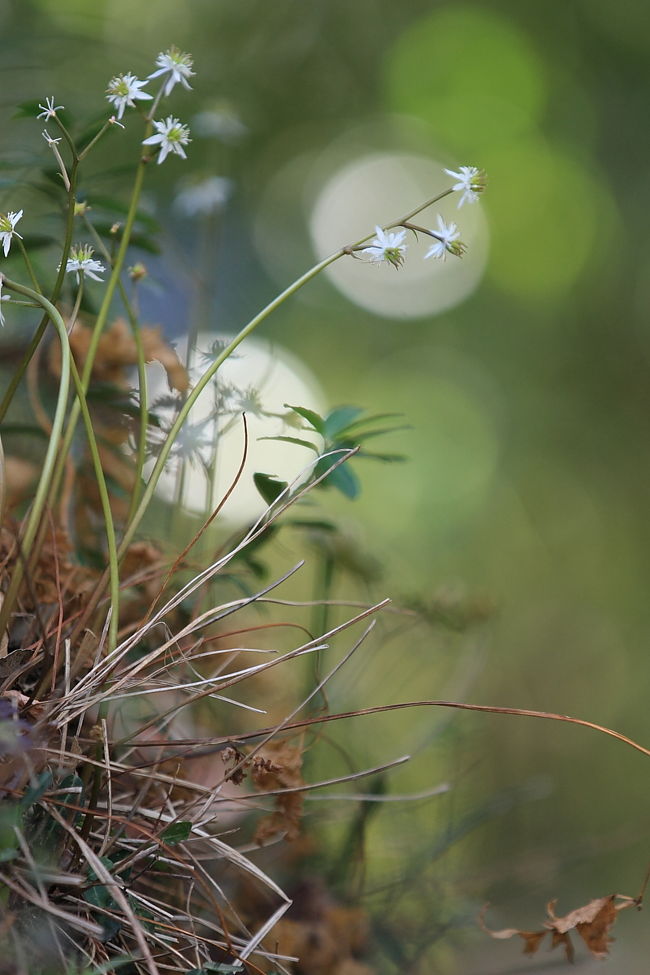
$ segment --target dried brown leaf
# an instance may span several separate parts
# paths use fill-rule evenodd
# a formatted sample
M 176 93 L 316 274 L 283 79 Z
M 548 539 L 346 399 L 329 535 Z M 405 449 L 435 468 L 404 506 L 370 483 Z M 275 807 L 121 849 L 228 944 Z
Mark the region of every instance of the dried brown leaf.
M 551 949 L 559 945 L 563 946 L 568 961 L 572 962 L 574 958 L 574 948 L 570 938 L 570 932 L 575 930 L 579 934 L 594 957 L 602 959 L 609 954 L 609 946 L 614 939 L 608 934 L 616 920 L 619 911 L 632 906 L 640 907 L 643 895 L 633 898 L 615 894 L 595 899 L 561 917 L 555 915 L 556 900 L 551 901 L 547 906 L 548 919 L 544 922 L 545 931 L 529 932 L 513 928 L 494 931 L 487 927 L 484 920 L 488 905 L 483 908 L 478 917 L 478 923 L 485 932 L 495 939 L 509 939 L 516 935 L 525 940 L 524 954 L 534 954 L 547 933 L 551 933 Z
M 253 760 L 251 764 L 251 777 L 256 786 L 262 791 L 274 791 L 284 789 L 295 789 L 305 784 L 301 774 L 302 762 L 302 747 L 290 745 L 287 741 L 272 741 L 267 744 Z M 255 843 L 263 845 L 280 832 L 285 832 L 287 840 L 294 840 L 299 836 L 304 800 L 301 792 L 288 792 L 276 796 L 276 810 L 269 816 L 263 818 L 258 824 L 254 838 Z

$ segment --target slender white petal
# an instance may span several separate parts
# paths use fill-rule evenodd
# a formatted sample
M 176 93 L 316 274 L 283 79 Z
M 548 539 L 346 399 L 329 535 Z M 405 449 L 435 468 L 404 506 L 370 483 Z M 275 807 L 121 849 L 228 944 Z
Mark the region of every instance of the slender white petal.
M 2 288 L 3 282 L 1 274 L 0 276 L 0 325 L 4 327 L 5 323 L 4 316 L 2 312 L 2 302 L 11 300 L 9 295 L 2 295 Z
M 3 249 L 5 257 L 8 256 L 13 236 L 23 239 L 14 228 L 23 215 L 23 210 L 16 212 L 10 211 L 6 214 L 0 214 L 0 245 Z
M 162 121 L 154 121 L 153 125 L 157 129 L 157 133 L 142 141 L 144 145 L 159 145 L 158 165 L 162 163 L 171 151 L 185 160 L 186 156 L 183 146 L 190 142 L 189 133 L 189 128 L 176 118 L 170 116 Z
M 82 275 L 87 276 L 96 281 L 103 281 L 98 275 L 105 272 L 105 266 L 99 261 L 92 258 L 94 251 L 90 245 L 74 245 L 70 251 L 70 256 L 66 263 L 66 273 L 76 273 L 78 284 Z
M 439 259 L 445 260 L 448 252 L 461 257 L 465 247 L 459 239 L 460 234 L 455 223 L 446 224 L 442 217 L 438 214 L 437 218 L 438 230 L 429 232 L 434 239 L 434 242 L 427 253 L 424 256 L 425 259 L 432 257 Z
M 38 120 L 42 118 L 46 121 L 55 116 L 58 110 L 63 110 L 65 106 L 54 106 L 54 97 L 46 97 L 46 105 L 39 104 L 38 107 L 43 110 L 37 116 Z
M 452 187 L 452 191 L 461 192 L 461 196 L 458 205 L 459 209 L 465 202 L 474 203 L 478 201 L 480 194 L 484 191 L 486 184 L 486 176 L 484 171 L 480 170 L 476 167 L 461 166 L 458 172 L 447 169 L 443 171 L 457 181 Z
M 362 252 L 369 257 L 372 262 L 379 263 L 385 261 L 398 268 L 403 262 L 407 246 L 403 243 L 407 232 L 403 230 L 396 233 L 385 232 L 381 227 L 375 226 L 376 236 Z
M 147 84 L 147 80 L 142 81 L 130 72 L 113 77 L 109 83 L 106 93 L 107 100 L 117 109 L 117 120 L 122 118 L 126 107 L 135 107 L 135 100 L 151 100 L 153 96 L 146 92 L 139 90 Z
M 177 47 L 172 47 L 165 52 L 160 53 L 156 59 L 157 70 L 148 76 L 148 80 L 164 75 L 168 76 L 163 89 L 164 96 L 168 96 L 176 84 L 180 82 L 187 90 L 191 89 L 188 79 L 196 73 L 192 70 L 193 60 L 191 55 L 180 51 Z

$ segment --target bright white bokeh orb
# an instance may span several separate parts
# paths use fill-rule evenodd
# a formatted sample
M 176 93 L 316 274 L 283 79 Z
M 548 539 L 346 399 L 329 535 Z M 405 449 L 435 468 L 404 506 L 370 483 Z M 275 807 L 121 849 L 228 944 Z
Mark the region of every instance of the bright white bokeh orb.
M 480 202 L 457 208 L 459 194 L 455 193 L 415 216 L 412 222 L 429 229 L 437 229 L 436 215 L 440 214 L 447 223 L 456 222 L 468 252 L 460 259 L 448 254 L 446 260 L 422 259 L 433 241 L 428 236 L 407 234 L 408 249 L 404 265 L 398 270 L 387 264 L 369 264 L 359 251 L 359 259 L 342 258 L 325 271 L 337 289 L 353 302 L 381 316 L 395 318 L 423 317 L 443 311 L 460 303 L 472 293 L 481 279 L 486 263 L 488 247 L 487 223 Z M 319 259 L 363 237 L 375 226 L 388 224 L 449 187 L 452 181 L 443 171 L 443 164 L 427 156 L 393 152 L 370 152 L 345 163 L 330 176 L 318 194 L 311 213 L 310 228 L 314 248 Z
M 279 435 L 306 436 L 301 431 L 286 426 L 280 417 L 267 414 L 286 414 L 285 403 L 303 406 L 323 414 L 325 398 L 316 380 L 303 363 L 283 348 L 257 338 L 248 338 L 218 370 L 219 381 L 241 391 L 244 409 L 249 390 L 254 390 L 263 411 L 262 416 L 246 409 L 248 429 L 248 454 L 242 475 L 218 517 L 239 525 L 252 520 L 265 510 L 266 506 L 254 485 L 253 473 L 262 472 L 290 482 L 306 471 L 316 455 L 306 447 L 258 438 Z M 244 447 L 244 428 L 241 416 L 237 414 L 225 431 L 217 435 L 214 421 L 209 419 L 214 410 L 215 385 L 209 384 L 199 397 L 189 416 L 190 428 L 200 425 L 202 442 L 209 445 L 202 449 L 203 457 L 216 457 L 216 473 L 213 494 L 209 498 L 209 479 L 204 466 L 197 462 L 187 463 L 181 504 L 188 512 L 203 514 L 214 509 L 230 488 L 242 459 Z M 202 353 L 209 351 L 217 335 L 199 334 L 190 372 L 194 384 L 206 368 Z M 155 493 L 167 501 L 176 502 L 177 463 L 171 462 L 159 480 Z M 159 397 L 169 396 L 166 374 L 155 362 L 149 369 L 149 399 L 152 404 Z M 170 426 L 172 409 L 164 405 L 154 408 L 164 427 Z M 185 361 L 187 339 L 180 339 L 175 346 L 181 360 Z M 152 460 L 145 469 L 146 478 L 154 465 Z M 221 418 L 217 427 L 222 428 L 227 421 Z

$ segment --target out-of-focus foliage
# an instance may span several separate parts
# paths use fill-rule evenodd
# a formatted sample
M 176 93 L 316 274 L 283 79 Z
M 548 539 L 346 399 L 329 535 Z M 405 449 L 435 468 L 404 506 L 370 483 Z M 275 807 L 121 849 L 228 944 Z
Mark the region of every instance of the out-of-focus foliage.
M 411 424 L 386 447 L 412 460 L 368 472 L 355 516 L 383 562 L 386 591 L 429 599 L 444 587 L 477 588 L 500 608 L 475 657 L 458 663 L 451 637 L 446 661 L 435 660 L 425 639 L 387 647 L 371 673 L 361 668 L 355 692 L 366 701 L 447 696 L 578 714 L 647 740 L 649 538 L 647 525 L 650 257 L 647 105 L 650 85 L 650 42 L 645 5 L 636 0 L 470 4 L 449 0 L 324 0 L 197 0 L 180 8 L 176 0 L 4 0 L 0 5 L 0 142 L 28 181 L 31 154 L 43 152 L 34 124 L 5 125 L 18 103 L 51 95 L 83 116 L 101 115 L 107 70 L 148 73 L 153 55 L 173 42 L 195 55 L 197 99 L 209 115 L 189 121 L 193 139 L 186 164 L 176 160 L 150 175 L 147 201 L 177 246 L 174 263 L 152 264 L 148 314 L 174 336 L 186 328 L 181 311 L 197 255 L 215 284 L 202 315 L 213 331 L 231 331 L 313 260 L 307 228 L 319 189 L 338 167 L 367 152 L 408 150 L 450 165 L 482 165 L 490 176 L 485 201 L 491 252 L 482 284 L 466 301 L 437 316 L 395 321 L 355 307 L 321 281 L 268 322 L 266 334 L 291 348 L 317 373 L 332 405 L 352 400 L 373 412 L 396 411 Z M 538 727 L 513 718 L 456 718 L 453 731 L 420 714 L 399 719 L 395 738 L 427 747 L 433 775 L 460 777 L 453 803 L 427 806 L 415 817 L 423 836 L 447 824 L 450 834 L 493 792 L 530 781 L 530 801 L 506 802 L 499 816 L 487 813 L 445 868 L 444 882 L 504 904 L 524 892 L 544 897 L 562 890 L 587 900 L 593 890 L 634 888 L 644 856 L 646 773 L 641 757 L 567 727 Z M 195 226 L 170 206 L 181 180 L 194 172 L 229 177 L 235 186 L 218 238 L 207 253 Z M 281 186 L 272 237 L 255 232 L 271 186 Z M 138 152 L 128 128 L 111 134 L 116 168 Z M 0 211 L 24 205 L 20 192 L 1 183 Z M 376 754 L 374 741 L 360 732 L 360 763 Z M 111 187 L 111 173 L 91 172 L 94 192 Z M 385 859 L 415 855 L 404 836 Z M 32 188 L 34 203 L 47 215 L 48 197 Z M 377 198 L 377 222 L 396 216 Z M 161 300 L 154 281 L 163 278 L 173 297 Z M 332 510 L 350 511 L 330 492 Z M 226 124 L 234 111 L 246 130 Z

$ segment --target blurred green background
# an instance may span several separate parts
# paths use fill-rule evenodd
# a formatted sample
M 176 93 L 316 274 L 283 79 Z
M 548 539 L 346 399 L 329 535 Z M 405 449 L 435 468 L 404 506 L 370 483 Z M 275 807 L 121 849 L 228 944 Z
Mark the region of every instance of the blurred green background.
M 327 502 L 382 567 L 381 593 L 408 599 L 479 599 L 496 607 L 488 623 L 464 633 L 401 631 L 366 658 L 340 693 L 359 704 L 441 697 L 562 712 L 604 723 L 647 744 L 650 616 L 649 448 L 649 155 L 650 27 L 647 5 L 637 0 L 459 2 L 422 0 L 149 0 L 0 0 L 0 140 L 4 157 L 39 147 L 40 128 L 24 121 L 8 124 L 17 103 L 52 95 L 79 117 L 99 116 L 108 79 L 122 70 L 146 76 L 157 53 L 173 43 L 194 54 L 196 73 L 191 96 L 176 89 L 169 109 L 193 128 L 187 162 L 172 159 L 150 173 L 146 200 L 166 227 L 166 263 L 154 263 L 147 312 L 173 337 L 184 333 L 191 265 L 200 260 L 212 285 L 196 312 L 211 330 L 231 333 L 305 268 L 339 224 L 338 244 L 417 205 L 429 170 L 444 189 L 440 166 L 476 165 L 487 169 L 490 184 L 478 210 L 447 201 L 440 212 L 469 230 L 465 278 L 450 265 L 429 268 L 403 279 L 390 268 L 362 268 L 365 284 L 320 280 L 267 321 L 262 334 L 295 354 L 316 376 L 328 405 L 346 402 L 404 414 L 411 428 L 386 440 L 386 448 L 408 454 L 408 464 L 363 467 L 363 495 L 353 506 L 332 496 Z M 417 866 L 427 855 L 433 864 L 416 898 L 434 938 L 443 935 L 439 971 L 489 973 L 547 969 L 550 956 L 520 960 L 520 945 L 453 933 L 484 900 L 494 902 L 493 926 L 535 925 L 547 900 L 560 896 L 560 912 L 613 891 L 636 894 L 648 861 L 647 764 L 642 755 L 584 729 L 518 718 L 417 712 L 349 727 L 369 761 L 420 749 L 412 770 L 397 779 L 403 792 L 451 780 L 453 796 L 390 812 L 395 848 L 378 856 Z M 232 194 L 206 247 L 199 229 L 171 204 L 183 180 L 195 173 L 232 179 Z M 611 970 L 644 973 L 650 944 L 642 919 L 627 912 L 619 922 Z M 133 160 L 139 127 L 130 115 L 123 138 L 111 132 L 111 162 Z M 0 210 L 21 209 L 22 201 L 3 191 Z M 437 861 L 436 850 L 447 834 L 451 849 Z M 374 163 L 389 183 L 373 184 Z

